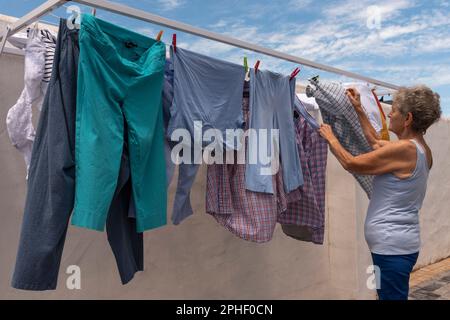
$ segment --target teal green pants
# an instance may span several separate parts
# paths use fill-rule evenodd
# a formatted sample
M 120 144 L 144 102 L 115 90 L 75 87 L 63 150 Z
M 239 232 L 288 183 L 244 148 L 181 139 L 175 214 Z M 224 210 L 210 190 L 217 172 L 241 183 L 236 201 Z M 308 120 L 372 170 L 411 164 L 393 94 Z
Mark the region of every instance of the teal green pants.
M 88 15 L 82 15 L 79 39 L 80 51 L 78 73 L 78 81 L 75 148 L 76 177 L 75 205 L 72 220 L 73 225 L 101 231 L 104 230 L 107 215 L 116 187 L 120 167 L 123 144 L 124 130 L 128 130 L 128 140 L 133 197 L 135 205 L 138 232 L 156 228 L 166 224 L 166 213 L 167 199 L 162 106 L 162 91 L 165 60 L 165 44 Z

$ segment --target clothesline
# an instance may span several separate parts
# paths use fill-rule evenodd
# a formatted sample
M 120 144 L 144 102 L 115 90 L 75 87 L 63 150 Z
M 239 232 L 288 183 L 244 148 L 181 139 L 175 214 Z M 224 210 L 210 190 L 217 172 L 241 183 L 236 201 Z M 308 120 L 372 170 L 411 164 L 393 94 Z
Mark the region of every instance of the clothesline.
M 103 0 L 73 0 L 73 2 L 105 10 L 122 15 L 174 29 L 226 44 L 277 58 L 331 73 L 342 75 L 351 78 L 360 80 L 381 87 L 398 90 L 399 86 L 386 82 L 330 66 L 318 63 L 258 45 L 216 33 L 173 20 L 155 15 L 142 10 L 136 9 L 123 5 Z M 2 32 L 0 46 L 0 54 L 2 53 L 7 38 L 38 19 L 42 16 L 56 9 L 69 1 L 66 0 L 49 0 L 24 16 L 11 26 L 7 26 Z
M 308 113 L 300 97 L 293 95 L 293 82 L 283 75 L 264 70 L 250 69 L 250 81 L 246 81 L 245 71 L 242 66 L 177 47 L 176 52 L 171 47 L 171 59 L 164 59 L 166 49 L 163 43 L 152 39 L 152 46 L 147 46 L 150 38 L 87 14 L 82 17 L 79 30 L 73 30 L 61 19 L 57 39 L 49 32 L 42 32 L 37 25 L 30 29 L 27 45 L 46 50 L 26 50 L 25 87 L 16 104 L 8 110 L 6 124 L 11 143 L 23 154 L 29 176 L 23 223 L 12 283 L 13 288 L 29 290 L 47 290 L 56 288 L 59 266 L 68 225 L 107 232 L 123 285 L 129 282 L 136 272 L 143 270 L 143 232 L 167 225 L 168 188 L 178 169 L 171 219 L 175 226 L 195 213 L 189 198 L 200 164 L 207 163 L 205 202 L 205 211 L 222 226 L 241 239 L 258 243 L 271 241 L 278 223 L 287 236 L 297 240 L 323 245 L 325 237 L 325 200 L 328 145 L 318 132 L 319 120 Z M 312 85 L 306 89 L 306 97 L 316 100 L 324 123 L 329 123 L 342 145 L 354 155 L 368 152 L 370 148 L 343 85 L 312 80 Z M 377 99 L 369 88 L 361 91 L 361 98 L 371 98 L 375 111 L 365 110 L 370 121 L 374 112 L 381 117 Z M 36 108 L 41 109 L 38 130 L 34 131 L 32 116 L 33 101 L 29 97 L 35 98 Z M 371 193 L 371 177 L 354 175 L 367 194 Z M 47 72 L 47 66 L 51 66 L 50 83 L 37 76 Z M 246 140 L 244 129 L 258 134 L 249 134 Z

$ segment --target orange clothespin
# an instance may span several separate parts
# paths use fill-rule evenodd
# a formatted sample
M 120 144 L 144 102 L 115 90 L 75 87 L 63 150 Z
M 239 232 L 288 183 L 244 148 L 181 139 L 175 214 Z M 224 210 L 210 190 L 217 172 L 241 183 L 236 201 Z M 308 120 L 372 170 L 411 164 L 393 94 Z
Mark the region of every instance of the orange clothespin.
M 92 14 L 95 18 L 96 14 L 96 8 L 93 8 L 92 10 Z
M 160 41 L 163 34 L 163 30 L 159 31 L 159 32 L 156 38 L 156 41 Z
M 174 52 L 176 52 L 176 34 L 173 34 L 172 43 L 172 47 L 173 45 Z
M 254 67 L 255 71 L 255 74 L 257 72 L 260 64 L 260 60 L 257 60 L 257 61 Z
M 298 68 L 295 68 L 293 72 L 292 72 L 290 76 L 290 80 L 291 80 L 296 77 L 296 75 L 300 72 L 300 68 L 296 67 Z

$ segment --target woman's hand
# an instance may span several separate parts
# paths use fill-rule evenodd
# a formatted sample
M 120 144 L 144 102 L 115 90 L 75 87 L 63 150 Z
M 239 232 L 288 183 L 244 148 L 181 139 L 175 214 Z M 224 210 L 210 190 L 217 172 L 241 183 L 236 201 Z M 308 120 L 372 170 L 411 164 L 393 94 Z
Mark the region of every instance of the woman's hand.
M 346 94 L 354 108 L 357 109 L 357 110 L 362 108 L 361 100 L 360 97 L 360 93 L 354 88 L 350 88 L 346 90 Z
M 338 142 L 338 141 L 333 132 L 331 126 L 330 126 L 327 124 L 322 124 L 320 127 L 319 132 L 322 137 L 331 145 L 334 142 Z

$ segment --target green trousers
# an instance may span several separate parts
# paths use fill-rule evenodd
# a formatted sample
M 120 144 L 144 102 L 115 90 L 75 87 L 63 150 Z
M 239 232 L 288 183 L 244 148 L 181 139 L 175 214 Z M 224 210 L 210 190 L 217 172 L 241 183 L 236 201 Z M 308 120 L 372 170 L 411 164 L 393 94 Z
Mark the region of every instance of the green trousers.
M 116 187 L 120 167 L 124 135 L 127 129 L 133 198 L 138 232 L 156 228 L 166 224 L 167 193 L 163 135 L 162 92 L 165 58 L 165 44 L 91 16 L 82 14 L 79 38 L 80 51 L 78 73 L 75 156 L 76 180 L 75 203 L 72 224 L 81 227 L 102 231 L 104 230 L 107 215 Z

